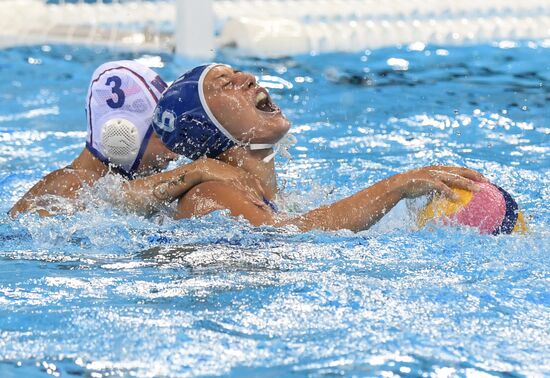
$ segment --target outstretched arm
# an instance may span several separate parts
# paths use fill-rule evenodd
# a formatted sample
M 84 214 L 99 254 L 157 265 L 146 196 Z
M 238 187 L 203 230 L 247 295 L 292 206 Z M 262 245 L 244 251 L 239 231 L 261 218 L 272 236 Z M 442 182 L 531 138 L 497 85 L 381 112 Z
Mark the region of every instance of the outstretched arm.
M 297 225 L 301 230 L 321 229 L 328 230 L 349 229 L 353 231 L 365 230 L 377 222 L 403 198 L 413 198 L 432 193 L 437 192 L 452 200 L 456 200 L 456 194 L 452 191 L 451 187 L 459 188 L 474 191 L 478 190 L 475 181 L 487 181 L 482 175 L 474 171 L 465 168 L 438 166 L 432 166 L 402 173 L 381 181 L 351 196 L 338 201 L 331 205 L 318 208 L 298 217 L 277 223 L 280 225 L 289 224 Z
M 451 187 L 455 187 L 475 191 L 479 190 L 474 181 L 487 181 L 481 174 L 465 168 L 434 166 L 406 172 L 381 181 L 351 196 L 338 201 L 331 205 L 321 207 L 299 216 L 288 219 L 280 219 L 266 206 L 261 204 L 261 200 L 255 197 L 248 192 L 226 185 L 220 185 L 216 183 L 209 183 L 200 185 L 192 189 L 178 204 L 178 218 L 204 215 L 214 210 L 227 209 L 235 216 L 242 216 L 255 225 L 267 224 L 277 226 L 294 225 L 303 231 L 315 229 L 329 230 L 348 229 L 355 231 L 365 230 L 374 224 L 403 198 L 412 198 L 431 193 L 437 192 L 451 199 L 456 199 Z

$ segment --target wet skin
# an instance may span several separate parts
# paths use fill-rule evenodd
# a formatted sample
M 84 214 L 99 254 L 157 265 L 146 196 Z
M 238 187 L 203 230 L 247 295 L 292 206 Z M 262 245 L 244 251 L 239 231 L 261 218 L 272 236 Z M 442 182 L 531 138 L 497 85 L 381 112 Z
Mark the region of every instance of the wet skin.
M 173 152 L 166 147 L 155 132 L 153 132 L 149 140 L 139 166 L 136 173 L 140 176 L 148 175 L 152 173 L 159 172 L 165 169 L 170 162 L 178 159 L 179 155 Z
M 204 94 L 209 107 L 216 118 L 236 139 L 246 143 L 259 143 L 272 144 L 280 140 L 290 129 L 290 124 L 281 111 L 273 102 L 265 88 L 258 85 L 255 77 L 251 74 L 236 70 L 224 65 L 218 65 L 210 70 L 204 79 Z

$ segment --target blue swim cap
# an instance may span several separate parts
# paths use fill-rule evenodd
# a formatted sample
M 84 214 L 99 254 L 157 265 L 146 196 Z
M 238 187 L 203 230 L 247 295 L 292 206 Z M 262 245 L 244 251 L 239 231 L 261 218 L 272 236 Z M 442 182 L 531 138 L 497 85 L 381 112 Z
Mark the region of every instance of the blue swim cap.
M 204 80 L 209 70 L 220 64 L 209 64 L 196 67 L 179 77 L 163 94 L 156 107 L 153 119 L 153 126 L 163 143 L 172 151 L 194 160 L 202 156 L 215 158 L 234 145 L 245 145 L 252 149 L 265 149 L 273 147 L 273 144 L 253 144 L 241 142 L 234 138 L 213 115 L 205 99 L 203 86 Z

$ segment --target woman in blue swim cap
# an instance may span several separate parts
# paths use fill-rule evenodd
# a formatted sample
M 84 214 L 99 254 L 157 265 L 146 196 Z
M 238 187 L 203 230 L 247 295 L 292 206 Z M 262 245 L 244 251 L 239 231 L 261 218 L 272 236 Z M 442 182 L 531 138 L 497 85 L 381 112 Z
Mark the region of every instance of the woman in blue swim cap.
M 487 181 L 480 173 L 461 167 L 434 166 L 409 171 L 381 181 L 349 197 L 298 216 L 287 216 L 278 213 L 272 202 L 278 190 L 273 158 L 290 126 L 280 109 L 274 104 L 266 90 L 258 85 L 254 76 L 221 64 L 211 64 L 197 67 L 187 72 L 175 81 L 162 96 L 157 106 L 153 123 L 155 130 L 168 148 L 193 159 L 208 156 L 245 170 L 260 181 L 262 187 L 248 187 L 243 183 L 237 186 L 235 182 L 208 182 L 197 185 L 179 199 L 177 217 L 182 218 L 203 215 L 219 209 L 228 209 L 233 216 L 242 216 L 255 225 L 265 224 L 278 226 L 295 225 L 301 230 L 322 229 L 326 230 L 347 229 L 357 231 L 366 229 L 376 222 L 403 198 L 411 198 L 436 192 L 455 199 L 452 187 L 475 191 L 479 190 L 475 182 Z

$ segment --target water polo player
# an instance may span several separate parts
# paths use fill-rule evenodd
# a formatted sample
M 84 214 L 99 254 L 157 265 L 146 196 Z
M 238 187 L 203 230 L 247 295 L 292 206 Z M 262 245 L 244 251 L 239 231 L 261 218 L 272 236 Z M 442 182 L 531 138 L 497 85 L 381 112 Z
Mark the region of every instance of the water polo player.
M 130 210 L 147 213 L 179 197 L 196 184 L 210 180 L 233 180 L 239 183 L 248 181 L 248 185 L 254 186 L 256 180 L 247 173 L 212 159 L 202 159 L 168 172 L 151 175 L 164 169 L 170 161 L 179 156 L 165 147 L 151 127 L 153 111 L 166 85 L 157 73 L 135 61 L 115 61 L 103 64 L 94 71 L 89 87 L 86 108 L 88 127 L 86 146 L 77 158 L 68 166 L 48 174 L 30 189 L 10 210 L 10 216 L 23 212 L 34 211 L 43 216 L 66 211 L 59 199 L 75 199 L 84 185 L 90 186 L 110 172 L 118 173 L 131 180 L 122 185 L 120 195 L 112 201 Z
M 197 67 L 189 71 L 176 80 L 165 92 L 157 105 L 153 122 L 154 127 L 164 144 L 173 151 L 193 159 L 207 156 L 241 168 L 259 179 L 262 187 L 247 187 L 245 182 L 238 186 L 233 182 L 205 182 L 194 187 L 179 199 L 177 217 L 201 216 L 216 210 L 227 209 L 235 216 L 242 216 L 255 225 L 295 225 L 302 230 L 318 229 L 331 230 L 340 229 L 361 230 L 366 229 L 376 222 L 403 198 L 412 198 L 436 192 L 453 199 L 458 199 L 451 187 L 474 191 L 478 190 L 477 182 L 488 181 L 479 173 L 465 168 L 441 166 L 423 168 L 396 175 L 375 184 L 349 197 L 298 216 L 291 217 L 279 214 L 273 200 L 277 192 L 277 182 L 273 159 L 291 126 L 281 111 L 273 102 L 265 89 L 258 85 L 254 76 L 234 69 L 225 65 L 211 64 Z

